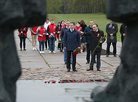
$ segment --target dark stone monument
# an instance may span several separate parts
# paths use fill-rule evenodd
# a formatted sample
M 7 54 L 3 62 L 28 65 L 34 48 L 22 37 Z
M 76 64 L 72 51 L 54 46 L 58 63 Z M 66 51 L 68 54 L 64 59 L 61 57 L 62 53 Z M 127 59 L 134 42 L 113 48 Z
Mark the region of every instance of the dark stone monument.
M 121 59 L 121 63 L 116 72 L 113 79 L 106 88 L 104 88 L 98 87 L 94 89 L 92 94 L 91 95 L 91 96 L 94 100 L 94 102 L 138 102 L 138 23 L 137 25 L 138 19 L 138 0 L 108 0 L 107 7 L 107 18 L 117 22 L 121 22 L 127 24 L 127 31 L 124 43 L 120 57 Z
M 6 0 L 0 0 L 0 102 L 15 102 L 16 100 L 16 82 L 19 77 L 21 73 L 21 68 L 17 54 L 14 38 L 13 31 L 18 28 L 25 27 L 41 25 L 43 24 L 46 18 L 46 0 Z

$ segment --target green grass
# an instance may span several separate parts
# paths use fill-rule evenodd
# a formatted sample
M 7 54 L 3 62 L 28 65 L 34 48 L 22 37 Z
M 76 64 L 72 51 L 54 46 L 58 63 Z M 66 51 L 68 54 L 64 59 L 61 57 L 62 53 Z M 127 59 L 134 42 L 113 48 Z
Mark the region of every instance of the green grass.
M 95 13 L 93 14 L 48 14 L 48 18 L 53 19 L 55 20 L 56 24 L 60 21 L 63 20 L 68 20 L 72 21 L 77 22 L 81 20 L 84 20 L 88 27 L 89 23 L 89 21 L 92 20 L 94 21 L 94 23 L 99 25 L 99 29 L 103 30 L 106 35 L 106 31 L 105 28 L 106 30 L 106 25 L 111 21 L 107 19 L 105 14 L 101 13 Z M 117 39 L 120 43 L 121 39 L 121 35 L 119 31 L 120 31 L 120 29 L 121 23 L 117 23 L 118 25 L 118 30 L 119 28 L 117 35 Z

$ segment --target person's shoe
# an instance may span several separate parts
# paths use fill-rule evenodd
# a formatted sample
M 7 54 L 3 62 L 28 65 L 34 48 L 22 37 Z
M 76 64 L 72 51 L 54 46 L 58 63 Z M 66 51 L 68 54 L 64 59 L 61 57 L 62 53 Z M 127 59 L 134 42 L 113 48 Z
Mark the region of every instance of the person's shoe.
M 117 55 L 114 55 L 114 57 L 117 57 Z
M 54 50 L 53 53 L 56 53 Z
M 40 51 L 40 55 L 42 52 L 43 51 Z
M 37 50 L 36 46 L 34 49 L 35 50 Z
M 25 51 L 26 51 L 25 47 L 24 50 Z
M 22 48 L 20 48 L 20 51 L 22 51 Z
M 87 69 L 87 71 L 90 71 L 94 69 L 92 69 Z
M 35 49 L 36 48 L 33 48 L 33 52 Z
M 99 69 L 97 69 L 97 71 L 102 71 Z
M 67 69 L 67 72 L 70 72 L 70 69 Z
M 106 57 L 109 57 L 109 55 L 106 55 Z
M 95 60 L 94 63 L 97 63 Z
M 86 64 L 89 64 L 89 62 L 86 62 Z
M 76 69 L 72 71 L 77 72 L 78 72 Z
M 51 51 L 49 51 L 49 54 L 51 54 Z
M 44 51 L 40 52 L 44 54 Z

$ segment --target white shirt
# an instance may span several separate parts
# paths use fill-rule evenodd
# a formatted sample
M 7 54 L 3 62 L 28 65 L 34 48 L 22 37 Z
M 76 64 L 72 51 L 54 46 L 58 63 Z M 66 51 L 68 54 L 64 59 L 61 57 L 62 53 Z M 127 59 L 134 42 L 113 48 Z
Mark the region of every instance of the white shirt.
M 71 32 L 75 31 L 73 30 L 75 29 L 70 29 Z
M 44 28 L 47 30 L 48 26 L 52 23 L 48 22 L 48 24 L 46 21 L 44 24 Z M 49 35 L 48 32 L 47 35 Z

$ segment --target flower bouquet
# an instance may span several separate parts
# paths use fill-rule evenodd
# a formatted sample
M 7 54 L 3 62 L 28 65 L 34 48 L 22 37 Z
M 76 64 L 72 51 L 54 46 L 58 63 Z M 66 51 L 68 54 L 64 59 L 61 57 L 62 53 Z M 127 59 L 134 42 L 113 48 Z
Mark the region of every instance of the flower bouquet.
M 73 51 L 73 55 L 78 55 L 76 54 L 80 53 L 80 49 L 78 48 L 77 48 Z
M 105 41 L 106 37 L 106 34 L 103 38 L 102 35 L 98 42 L 98 44 L 95 49 L 94 49 L 92 53 L 94 54 L 94 53 L 98 47 L 99 48 L 100 48 L 99 44 L 100 46 L 100 41 Z M 97 37 L 99 37 L 98 34 Z

